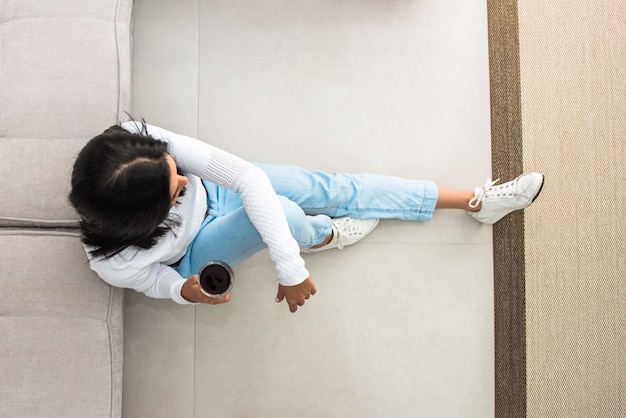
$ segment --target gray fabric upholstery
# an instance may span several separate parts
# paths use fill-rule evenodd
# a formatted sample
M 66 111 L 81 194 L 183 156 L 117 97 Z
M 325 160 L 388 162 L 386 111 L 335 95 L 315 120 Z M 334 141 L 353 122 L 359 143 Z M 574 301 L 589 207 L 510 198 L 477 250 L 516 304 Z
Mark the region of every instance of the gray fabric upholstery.
M 0 178 L 5 179 L 0 185 L 0 194 L 11 198 L 5 199 L 0 210 L 0 226 L 27 226 L 78 227 L 78 216 L 68 203 L 71 169 L 75 157 L 85 143 L 84 139 L 9 138 L 8 138 L 0 138 L 3 155 L 3 163 L 0 167 Z
M 4 202 L 0 211 L 0 226 L 21 224 L 40 225 L 60 224 L 66 227 L 71 220 L 75 224 L 76 216 L 67 203 L 69 171 L 68 164 L 86 140 L 118 121 L 130 107 L 130 30 L 131 0 L 107 1 L 0 0 L 0 145 L 3 150 L 3 163 L 0 170 L 3 180 L 0 184 L 0 195 L 13 197 Z M 34 190 L 17 180 L 26 180 L 28 185 L 38 184 Z M 44 190 L 44 196 L 37 195 Z
M 74 234 L 40 231 L 29 232 L 0 230 L 0 270 L 2 274 L 2 301 L 0 311 L 0 416 L 31 417 L 100 417 L 119 416 L 121 412 L 123 336 L 123 291 L 109 286 L 86 268 L 85 254 L 79 241 Z
M 79 238 L 77 216 L 67 202 L 72 161 L 87 140 L 120 120 L 130 108 L 131 24 L 132 0 L 0 0 L 0 146 L 2 150 L 0 193 L 3 197 L 0 214 L 0 417 L 120 417 L 122 407 L 123 291 L 109 286 L 91 272 Z

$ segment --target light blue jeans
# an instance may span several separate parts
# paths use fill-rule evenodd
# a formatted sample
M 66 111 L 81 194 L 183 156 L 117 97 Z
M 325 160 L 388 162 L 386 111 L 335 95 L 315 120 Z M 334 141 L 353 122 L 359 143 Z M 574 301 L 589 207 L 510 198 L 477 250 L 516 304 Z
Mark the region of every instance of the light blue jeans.
M 431 219 L 437 201 L 438 193 L 436 185 L 432 182 L 369 174 L 330 174 L 319 171 L 311 171 L 297 167 L 278 165 L 256 164 L 265 172 L 279 197 L 292 234 L 301 248 L 308 248 L 322 242 L 332 231 L 331 218 L 348 216 L 359 219 L 375 218 L 426 221 Z M 220 260 L 234 266 L 266 247 L 261 237 L 248 218 L 239 195 L 231 190 L 204 181 L 208 198 L 209 212 L 199 232 L 176 269 L 184 278 L 196 274 L 207 261 Z

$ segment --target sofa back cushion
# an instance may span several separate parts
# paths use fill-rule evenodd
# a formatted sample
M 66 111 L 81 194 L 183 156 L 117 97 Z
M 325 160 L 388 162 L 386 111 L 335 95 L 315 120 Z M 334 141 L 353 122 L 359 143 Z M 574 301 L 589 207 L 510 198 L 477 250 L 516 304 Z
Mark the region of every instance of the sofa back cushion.
M 0 194 L 4 197 L 0 208 L 0 226 L 77 226 L 77 216 L 67 201 L 72 161 L 87 140 L 121 119 L 130 110 L 131 26 L 132 0 L 85 1 L 81 0 L 0 0 L 0 144 L 3 162 L 0 166 Z

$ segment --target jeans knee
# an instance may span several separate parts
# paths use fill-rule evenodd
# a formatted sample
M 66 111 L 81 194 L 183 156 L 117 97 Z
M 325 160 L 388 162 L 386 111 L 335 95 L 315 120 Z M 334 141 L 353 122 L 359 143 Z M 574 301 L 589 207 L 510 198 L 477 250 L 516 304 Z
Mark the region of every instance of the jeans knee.
M 321 242 L 332 232 L 332 225 L 329 217 L 322 215 L 311 216 L 305 214 L 303 210 L 295 203 L 285 198 L 280 198 L 292 236 L 298 243 L 301 248 L 308 248 Z

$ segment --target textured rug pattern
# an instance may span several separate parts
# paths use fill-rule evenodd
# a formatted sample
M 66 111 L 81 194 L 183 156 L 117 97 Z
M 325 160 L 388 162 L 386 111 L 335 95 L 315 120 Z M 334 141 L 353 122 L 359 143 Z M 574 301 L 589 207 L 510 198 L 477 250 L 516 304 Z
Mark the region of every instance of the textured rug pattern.
M 527 412 L 529 417 L 626 417 L 626 39 L 626 6 L 621 0 L 572 1 L 568 0 L 518 2 L 523 148 L 523 166 L 526 171 L 540 171 L 546 174 L 546 184 L 540 200 L 525 212 L 525 239 Z
M 525 416 L 526 400 L 525 339 L 524 213 L 515 213 L 495 225 L 493 231 L 494 275 L 495 355 L 495 410 L 496 416 Z M 508 180 L 519 174 L 523 170 L 521 117 L 517 6 L 514 0 L 493 0 L 488 3 L 492 146 L 492 167 L 493 177 Z

